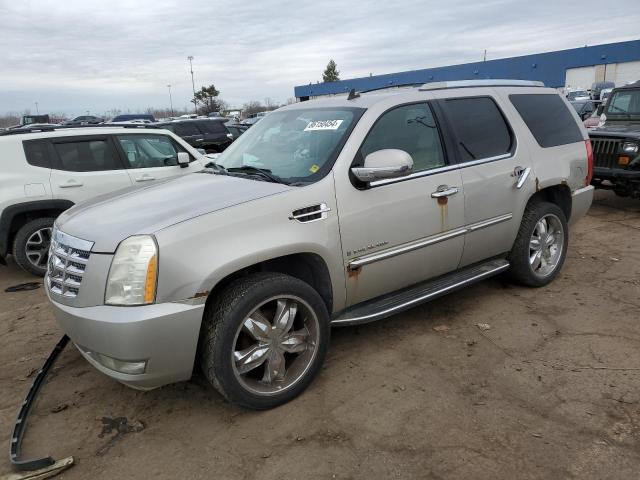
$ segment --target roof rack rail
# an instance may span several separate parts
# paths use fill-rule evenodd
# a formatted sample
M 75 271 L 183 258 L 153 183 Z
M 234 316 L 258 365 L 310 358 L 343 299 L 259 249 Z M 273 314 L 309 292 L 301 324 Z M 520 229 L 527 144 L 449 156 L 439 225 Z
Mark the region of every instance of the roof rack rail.
M 488 87 L 504 86 L 519 87 L 545 87 L 544 83 L 539 81 L 523 80 L 497 79 L 484 79 L 480 80 L 466 80 L 450 81 L 426 83 L 422 85 L 418 90 L 422 91 L 455 88 Z
M 3 131 L 0 131 L 0 136 L 16 135 L 23 134 L 48 132 L 52 131 L 76 129 L 89 128 L 115 128 L 144 129 L 146 128 L 151 129 L 156 129 L 159 127 L 155 124 L 146 124 L 142 123 L 138 124 L 130 123 L 131 124 L 119 123 L 110 124 L 106 123 L 101 124 L 89 125 L 67 125 L 51 126 L 29 127 L 28 126 L 15 128 Z

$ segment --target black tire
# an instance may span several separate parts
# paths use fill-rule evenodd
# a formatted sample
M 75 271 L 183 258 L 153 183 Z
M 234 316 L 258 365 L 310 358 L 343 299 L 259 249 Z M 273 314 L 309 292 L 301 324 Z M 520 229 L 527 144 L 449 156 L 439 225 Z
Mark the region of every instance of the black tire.
M 526 207 L 516 240 L 508 257 L 511 266 L 509 272 L 510 277 L 517 282 L 532 287 L 542 287 L 553 281 L 561 269 L 566 256 L 569 234 L 567 222 L 564 212 L 555 204 L 549 202 L 533 200 Z M 563 231 L 563 238 L 562 251 L 553 271 L 546 275 L 540 275 L 534 272 L 529 260 L 530 252 L 530 241 L 539 220 L 548 215 L 553 215 L 560 221 Z
M 13 247 L 13 255 L 16 262 L 22 269 L 34 275 L 42 277 L 45 275 L 47 268 L 47 263 L 49 243 L 43 244 L 42 252 L 43 260 L 36 265 L 31 260 L 27 254 L 27 242 L 31 236 L 40 230 L 52 228 L 55 220 L 54 218 L 45 217 L 36 219 L 28 222 L 19 229 L 14 238 Z
M 328 348 L 330 337 L 330 323 L 328 311 L 320 295 L 308 284 L 296 278 L 278 273 L 264 272 L 254 274 L 238 279 L 226 287 L 206 308 L 200 338 L 199 355 L 201 368 L 208 381 L 230 402 L 249 409 L 262 410 L 276 407 L 293 399 L 308 387 L 321 368 Z M 303 375 L 284 391 L 270 394 L 257 394 L 246 388 L 236 376 L 232 359 L 237 333 L 245 319 L 255 308 L 267 300 L 279 295 L 293 295 L 303 300 L 314 312 L 318 321 L 318 338 L 315 344 L 314 355 Z

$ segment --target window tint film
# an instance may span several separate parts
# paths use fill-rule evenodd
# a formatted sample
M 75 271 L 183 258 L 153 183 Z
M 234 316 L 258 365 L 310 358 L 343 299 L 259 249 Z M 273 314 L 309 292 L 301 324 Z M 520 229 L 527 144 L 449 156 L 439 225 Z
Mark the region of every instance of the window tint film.
M 169 137 L 160 135 L 149 135 L 138 134 L 134 135 L 118 135 L 117 139 L 124 153 L 130 168 L 147 168 L 177 166 L 177 152 L 183 150 L 179 149 Z
M 178 135 L 182 137 L 187 136 L 191 136 L 202 135 L 194 123 L 188 122 L 190 123 L 184 122 L 186 123 L 179 123 L 175 124 L 174 128 L 174 132 Z
M 402 150 L 410 154 L 414 162 L 413 171 L 418 172 L 444 166 L 445 162 L 443 151 L 437 127 L 430 108 L 426 103 L 401 106 L 387 112 L 381 116 L 377 123 L 373 126 L 360 150 L 363 159 L 369 154 L 382 149 L 397 149 Z
M 455 132 L 459 150 L 462 161 L 469 161 L 499 156 L 510 152 L 512 145 L 512 134 L 502 114 L 493 99 L 486 97 L 448 99 L 441 103 Z
M 222 122 L 214 121 L 202 121 L 197 123 L 198 127 L 203 133 L 212 134 L 218 134 L 222 133 L 225 134 L 227 133 L 224 126 Z
M 55 143 L 54 147 L 59 159 L 61 170 L 79 172 L 103 171 L 123 169 L 114 147 L 108 140 L 104 139 L 91 140 L 74 142 Z
M 26 158 L 28 163 L 33 166 L 45 168 L 51 168 L 51 159 L 48 141 L 25 141 L 23 144 Z
M 511 94 L 509 98 L 540 146 L 546 148 L 583 141 L 582 134 L 573 116 L 560 96 L 556 94 Z

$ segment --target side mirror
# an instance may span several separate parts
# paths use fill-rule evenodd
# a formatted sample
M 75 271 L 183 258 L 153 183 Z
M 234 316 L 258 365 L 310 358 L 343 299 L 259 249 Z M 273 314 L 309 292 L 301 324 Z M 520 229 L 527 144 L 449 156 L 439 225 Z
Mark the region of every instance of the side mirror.
M 369 182 L 397 178 L 411 174 L 413 167 L 413 162 L 412 158 L 407 152 L 397 149 L 383 149 L 371 153 L 366 156 L 363 167 L 354 167 L 350 169 L 357 179 L 363 182 Z
M 186 152 L 178 152 L 177 154 L 177 158 L 178 164 L 181 168 L 185 168 L 188 167 L 189 163 L 189 154 Z

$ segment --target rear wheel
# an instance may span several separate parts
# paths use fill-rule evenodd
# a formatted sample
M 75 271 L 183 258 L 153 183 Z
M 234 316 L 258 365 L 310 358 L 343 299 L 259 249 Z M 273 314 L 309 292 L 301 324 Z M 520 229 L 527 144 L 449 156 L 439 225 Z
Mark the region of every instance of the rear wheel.
M 54 218 L 40 218 L 31 221 L 22 226 L 15 235 L 13 247 L 13 253 L 16 263 L 23 269 L 28 272 L 41 277 L 45 275 L 47 268 L 47 264 L 53 224 L 55 220 Z
M 202 370 L 207 378 L 217 390 L 231 402 L 252 409 L 268 409 L 287 402 L 299 395 L 311 382 L 321 368 L 329 342 L 329 316 L 325 305 L 318 293 L 306 283 L 293 277 L 277 273 L 259 273 L 240 279 L 228 286 L 206 310 L 200 349 Z
M 547 202 L 533 202 L 527 206 L 517 237 L 509 257 L 511 265 L 510 273 L 515 280 L 526 285 L 534 287 L 540 287 L 548 284 L 556 277 L 564 262 L 568 243 L 568 227 L 565 215 L 557 205 Z

